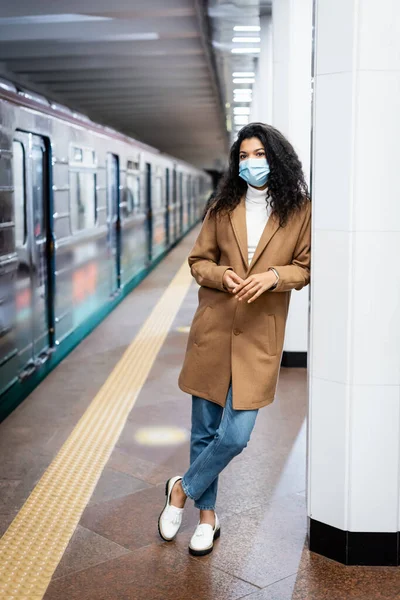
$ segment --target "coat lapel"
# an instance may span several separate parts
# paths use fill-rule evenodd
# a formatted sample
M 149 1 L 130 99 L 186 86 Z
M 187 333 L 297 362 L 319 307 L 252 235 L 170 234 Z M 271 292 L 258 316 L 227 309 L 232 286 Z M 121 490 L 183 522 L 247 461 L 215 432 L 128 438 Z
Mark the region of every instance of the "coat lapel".
M 228 214 L 230 218 L 232 226 L 240 251 L 246 272 L 248 269 L 248 247 L 247 236 L 246 217 L 245 200 L 245 196 L 243 196 L 238 204 L 233 211 Z

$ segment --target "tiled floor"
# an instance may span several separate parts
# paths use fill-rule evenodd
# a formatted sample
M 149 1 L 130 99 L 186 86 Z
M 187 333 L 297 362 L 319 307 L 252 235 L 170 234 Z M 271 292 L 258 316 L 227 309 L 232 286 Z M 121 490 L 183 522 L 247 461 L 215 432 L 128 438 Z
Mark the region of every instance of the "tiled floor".
M 249 446 L 221 474 L 217 509 L 221 522 L 221 535 L 212 554 L 201 559 L 188 555 L 187 545 L 198 518 L 192 503 L 188 502 L 181 531 L 173 543 L 163 542 L 157 533 L 157 519 L 164 502 L 164 485 L 167 477 L 183 472 L 188 465 L 188 439 L 190 427 L 190 397 L 178 390 L 177 379 L 186 343 L 186 335 L 177 329 L 190 323 L 197 301 L 197 289 L 193 285 L 163 347 L 57 570 L 45 596 L 45 600 L 233 600 L 243 598 L 250 600 L 392 600 L 400 598 L 400 570 L 392 568 L 345 567 L 308 551 L 306 540 L 305 473 L 306 372 L 302 369 L 282 369 L 276 402 L 260 411 Z M 194 231 L 118 308 L 113 314 L 62 363 L 0 427 L 0 534 L 4 531 L 147 316 L 185 257 L 194 240 Z M 147 445 L 140 440 L 143 429 L 160 426 L 180 430 L 180 443 Z

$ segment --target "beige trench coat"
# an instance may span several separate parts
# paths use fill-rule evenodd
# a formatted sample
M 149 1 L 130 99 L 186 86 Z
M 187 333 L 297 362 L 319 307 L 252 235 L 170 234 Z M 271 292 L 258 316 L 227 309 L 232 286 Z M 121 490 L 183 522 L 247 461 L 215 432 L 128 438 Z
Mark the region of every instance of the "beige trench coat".
M 247 259 L 247 239 L 245 197 L 228 216 L 210 218 L 209 210 L 188 260 L 192 275 L 200 286 L 198 294 L 199 304 L 194 316 L 189 334 L 184 362 L 179 377 L 178 384 L 181 390 L 224 406 L 231 378 L 233 407 L 239 410 L 260 408 L 273 402 L 277 385 L 283 348 L 285 329 L 292 289 L 300 290 L 310 282 L 311 203 L 308 199 L 306 204 L 290 218 L 285 227 L 281 227 L 277 216 L 271 215 L 264 229 L 250 266 Z M 237 300 L 235 296 L 224 289 L 221 279 L 229 266 L 242 278 L 265 271 L 271 266 L 277 269 L 280 277 L 277 287 L 264 293 L 252 303 Z

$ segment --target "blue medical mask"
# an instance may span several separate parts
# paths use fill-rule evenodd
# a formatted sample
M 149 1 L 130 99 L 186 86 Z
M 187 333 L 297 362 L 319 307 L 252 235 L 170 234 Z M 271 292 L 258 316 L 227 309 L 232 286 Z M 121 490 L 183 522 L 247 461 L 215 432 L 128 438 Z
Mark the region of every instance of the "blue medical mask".
M 249 158 L 244 160 L 239 163 L 239 176 L 252 186 L 257 187 L 261 187 L 265 185 L 267 181 L 270 170 L 267 160 L 264 158 Z

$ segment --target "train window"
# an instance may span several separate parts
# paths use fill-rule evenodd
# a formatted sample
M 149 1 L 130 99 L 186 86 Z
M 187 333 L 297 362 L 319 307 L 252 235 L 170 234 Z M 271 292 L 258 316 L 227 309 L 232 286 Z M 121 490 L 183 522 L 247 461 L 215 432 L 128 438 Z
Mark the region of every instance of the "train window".
M 152 203 L 154 208 L 162 208 L 164 205 L 164 192 L 163 181 L 161 177 L 156 177 L 154 184 L 154 194 Z
M 137 159 L 133 160 L 128 160 L 127 163 L 127 170 L 131 170 L 138 171 L 140 167 L 140 161 L 139 156 Z
M 15 238 L 15 244 L 16 248 L 23 246 L 26 240 L 26 213 L 25 190 L 25 170 L 24 166 L 25 162 L 24 149 L 22 143 L 18 141 L 13 141 L 13 169 L 14 179 L 13 183 L 14 187 L 14 216 Z
M 33 221 L 34 219 L 34 235 L 36 239 L 42 239 L 46 237 L 46 229 L 44 207 L 43 199 L 44 195 L 43 184 L 44 186 L 43 157 L 43 149 L 39 146 L 33 146 L 31 151 L 32 167 L 32 205 L 34 208 Z
M 71 229 L 73 233 L 82 230 L 92 228 L 96 225 L 96 216 L 97 212 L 96 201 L 96 156 L 94 151 L 90 148 L 83 148 L 71 146 L 70 151 L 70 209 Z
M 83 162 L 83 150 L 80 148 L 78 148 L 74 147 L 72 151 L 72 158 L 74 162 Z
M 94 227 L 96 223 L 96 176 L 93 172 L 70 172 L 70 197 L 71 227 L 74 232 Z
M 94 149 L 89 148 L 70 146 L 70 165 L 80 169 L 80 167 L 87 168 L 94 168 L 96 165 L 96 155 Z M 76 165 L 73 164 L 76 163 Z
M 122 210 L 122 216 L 127 217 L 135 213 L 139 212 L 140 206 L 140 176 L 128 173 L 127 172 L 126 179 L 126 185 L 124 191 L 124 200 L 121 206 Z
M 187 182 L 186 198 L 188 202 L 191 200 L 191 179 L 188 175 Z
M 183 173 L 179 173 L 179 200 L 182 204 L 183 200 L 184 182 L 184 175 Z
M 127 160 L 127 166 L 126 181 L 123 193 L 123 201 L 120 206 L 122 216 L 126 218 L 133 214 L 140 212 L 141 194 L 140 195 L 141 187 L 141 183 L 139 165 L 139 156 L 134 161 L 133 159 Z

